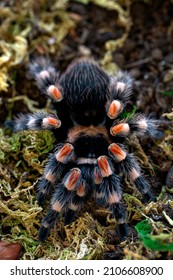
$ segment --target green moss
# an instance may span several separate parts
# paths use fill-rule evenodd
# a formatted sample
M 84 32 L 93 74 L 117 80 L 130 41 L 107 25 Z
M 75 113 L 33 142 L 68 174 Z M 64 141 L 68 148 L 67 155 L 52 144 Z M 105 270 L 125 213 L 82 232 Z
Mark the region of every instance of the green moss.
M 150 248 L 151 250 L 164 251 L 173 251 L 173 237 L 172 232 L 168 233 L 170 234 L 162 233 L 155 235 L 150 233 L 152 233 L 152 226 L 149 220 L 143 220 L 135 226 L 136 229 L 138 233 L 144 244 L 144 246 Z

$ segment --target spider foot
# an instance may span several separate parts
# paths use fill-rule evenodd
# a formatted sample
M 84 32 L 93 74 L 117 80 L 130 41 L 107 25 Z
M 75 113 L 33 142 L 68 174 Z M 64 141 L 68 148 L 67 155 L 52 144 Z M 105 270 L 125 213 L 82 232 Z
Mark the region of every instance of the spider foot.
M 121 242 L 125 240 L 126 240 L 126 239 L 128 235 L 128 231 L 129 233 L 128 227 L 126 223 L 121 223 L 123 224 L 119 224 L 116 230 L 116 233 Z
M 69 209 L 66 213 L 65 211 L 64 218 L 64 224 L 67 225 L 71 224 L 74 220 L 75 219 L 76 211 L 75 211 L 71 209 Z
M 156 202 L 157 200 L 157 199 L 152 193 L 148 191 L 147 193 L 143 194 L 143 195 L 142 199 L 144 203 L 150 202 L 151 201 Z
M 50 210 L 46 217 L 43 219 L 41 229 L 40 227 L 39 234 L 38 233 L 39 240 L 40 242 L 44 242 L 47 238 L 50 232 L 50 230 L 53 226 L 55 222 L 59 217 L 59 213 L 53 210 Z

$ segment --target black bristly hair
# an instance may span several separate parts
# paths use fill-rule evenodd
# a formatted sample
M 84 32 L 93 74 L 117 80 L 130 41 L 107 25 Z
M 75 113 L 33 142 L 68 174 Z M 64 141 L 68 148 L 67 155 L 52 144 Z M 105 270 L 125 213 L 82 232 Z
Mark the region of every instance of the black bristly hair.
M 70 114 L 74 122 L 85 126 L 90 124 L 97 125 L 105 121 L 104 106 L 105 102 L 109 97 L 109 90 L 108 86 L 109 82 L 109 78 L 107 74 L 93 61 L 89 61 L 83 60 L 79 60 L 69 66 L 67 70 L 64 74 L 60 79 L 60 84 L 64 90 L 64 98 L 66 99 L 67 105 L 70 111 Z
M 53 132 L 57 142 L 55 149 L 52 154 L 48 156 L 43 175 L 38 184 L 38 204 L 43 205 L 46 199 L 51 195 L 50 210 L 44 218 L 39 233 L 39 240 L 42 242 L 47 238 L 51 229 L 62 214 L 64 214 L 65 224 L 72 222 L 76 214 L 91 195 L 96 203 L 109 209 L 117 222 L 117 233 L 121 241 L 127 237 L 128 231 L 124 204 L 122 202 L 122 190 L 120 180 L 121 172 L 130 181 L 134 184 L 139 191 L 146 202 L 155 199 L 150 190 L 150 186 L 145 178 L 137 161 L 133 155 L 128 153 L 127 149 L 122 143 L 129 135 L 134 134 L 139 137 L 147 136 L 150 137 L 157 137 L 158 133 L 156 121 L 141 114 L 137 114 L 130 118 L 123 119 L 119 117 L 128 103 L 132 93 L 132 86 L 133 78 L 126 72 L 120 72 L 115 75 L 110 76 L 95 62 L 91 60 L 81 59 L 74 62 L 68 67 L 64 74 L 60 75 L 56 70 L 54 66 L 49 59 L 39 58 L 31 62 L 30 67 L 30 71 L 36 81 L 38 86 L 42 93 L 52 100 L 55 109 L 57 114 L 43 112 L 21 115 L 13 121 L 13 127 L 14 131 L 25 130 L 34 130 L 45 129 Z

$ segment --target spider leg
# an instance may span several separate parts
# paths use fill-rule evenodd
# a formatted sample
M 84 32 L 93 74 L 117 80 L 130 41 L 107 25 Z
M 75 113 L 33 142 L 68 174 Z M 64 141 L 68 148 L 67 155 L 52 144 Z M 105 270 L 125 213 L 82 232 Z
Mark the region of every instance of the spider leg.
M 30 64 L 29 68 L 31 73 L 35 79 L 38 87 L 41 91 L 44 94 L 54 102 L 60 102 L 63 98 L 63 88 L 60 86 L 59 81 L 59 76 L 54 67 L 52 63 L 49 59 L 42 57 L 40 58 L 34 59 Z
M 71 202 L 68 207 L 70 208 L 65 212 L 64 218 L 65 220 L 65 225 L 70 224 L 74 219 L 78 210 L 79 210 L 86 200 L 86 196 L 87 196 L 89 190 L 89 186 L 88 185 L 84 179 L 81 179 L 81 181 L 75 192 L 75 194 L 72 199 Z
M 116 77 L 110 77 L 110 80 L 109 89 L 111 97 L 108 100 L 105 107 L 106 109 L 107 114 L 110 119 L 115 119 L 122 111 L 125 107 L 129 100 L 132 94 L 132 83 L 133 81 L 131 77 L 128 73 L 120 71 L 117 75 Z
M 50 156 L 46 165 L 44 171 L 43 177 L 38 184 L 38 190 L 37 200 L 39 205 L 42 205 L 45 201 L 47 197 L 51 194 L 54 188 L 55 184 L 57 184 L 61 179 L 64 171 L 65 171 L 67 164 L 72 158 L 74 155 L 73 151 L 74 149 L 72 145 L 68 143 L 64 144 L 61 144 L 56 147 L 56 150 L 53 155 Z
M 57 115 L 44 112 L 37 112 L 33 114 L 23 114 L 21 115 L 13 121 L 13 129 L 14 131 L 27 130 L 51 130 L 53 131 L 61 126 L 61 122 L 57 116 Z
M 136 134 L 137 136 L 141 136 L 145 135 L 149 137 L 158 137 L 160 132 L 158 130 L 158 125 L 156 120 L 152 119 L 141 114 L 135 114 L 131 119 L 127 120 L 127 119 L 115 121 L 110 129 L 110 131 L 111 135 L 116 136 L 125 136 L 129 134 Z
M 79 168 L 73 168 L 65 175 L 62 181 L 62 183 L 58 184 L 55 192 L 53 195 L 51 202 L 51 208 L 46 216 L 42 221 L 42 225 L 39 232 L 39 239 L 42 243 L 48 236 L 51 228 L 52 228 L 59 217 L 60 213 L 65 213 L 65 220 L 66 224 L 70 222 L 73 217 L 78 209 L 79 209 L 82 203 L 84 202 L 87 191 L 87 185 L 85 181 L 81 177 L 81 172 Z
M 127 153 L 122 145 L 118 145 L 114 143 L 113 143 L 109 145 L 108 150 L 109 155 L 114 161 L 119 163 L 119 168 L 128 179 L 133 182 L 136 187 L 142 195 L 144 201 L 147 202 L 151 200 L 155 201 L 155 198 L 150 191 L 150 186 L 148 182 L 141 173 L 141 171 L 140 167 L 138 163 L 132 154 Z
M 66 225 L 71 224 L 74 220 L 76 215 L 76 211 L 72 210 L 73 209 L 68 209 L 64 214 L 64 224 Z
M 120 185 L 119 176 L 115 175 L 113 172 L 113 168 L 109 158 L 105 156 L 100 156 L 97 160 L 99 170 L 95 168 L 94 176 L 95 174 L 95 194 L 96 202 L 101 205 L 103 206 L 107 206 L 111 211 L 118 224 L 118 227 L 117 232 L 121 240 L 124 240 L 128 234 L 128 230 L 125 217 L 125 209 L 120 201 L 121 199 L 122 193 Z M 98 179 L 102 176 L 102 180 Z M 100 174 L 97 173 L 100 172 Z

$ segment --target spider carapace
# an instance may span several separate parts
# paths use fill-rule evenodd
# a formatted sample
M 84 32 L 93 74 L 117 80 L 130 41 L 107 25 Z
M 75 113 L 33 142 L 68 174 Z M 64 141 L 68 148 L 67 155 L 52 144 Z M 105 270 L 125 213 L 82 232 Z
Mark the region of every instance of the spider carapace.
M 38 194 L 37 199 L 39 205 L 43 205 L 46 199 L 51 198 L 50 209 L 44 218 L 39 233 L 39 240 L 43 241 L 48 237 L 50 230 L 57 221 L 60 216 L 64 216 L 65 224 L 71 223 L 77 213 L 91 195 L 97 204 L 109 209 L 117 222 L 117 232 L 121 240 L 125 239 L 128 233 L 126 220 L 125 207 L 122 201 L 122 195 L 123 189 L 121 182 L 120 173 L 133 183 L 141 194 L 145 202 L 156 199 L 151 193 L 149 184 L 142 174 L 141 169 L 133 154 L 129 154 L 125 145 L 125 140 L 130 135 L 135 134 L 139 137 L 147 136 L 150 137 L 155 137 L 158 133 L 156 121 L 141 114 L 136 114 L 129 118 L 122 119 L 122 113 L 130 99 L 132 92 L 132 84 L 133 80 L 129 74 L 125 72 L 119 72 L 115 75 L 109 76 L 98 64 L 91 60 L 80 59 L 71 64 L 67 69 L 64 74 L 60 75 L 56 70 L 50 60 L 44 58 L 40 58 L 33 61 L 30 65 L 30 71 L 34 77 L 41 92 L 52 100 L 56 113 L 38 112 L 31 114 L 21 115 L 13 121 L 13 125 L 14 131 L 23 130 L 37 130 L 44 129 L 53 131 L 57 141 L 54 152 L 49 156 L 44 169 L 44 173 L 38 184 Z

